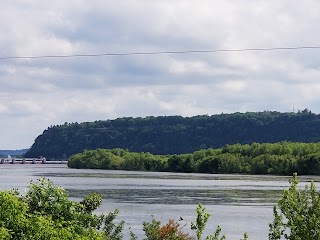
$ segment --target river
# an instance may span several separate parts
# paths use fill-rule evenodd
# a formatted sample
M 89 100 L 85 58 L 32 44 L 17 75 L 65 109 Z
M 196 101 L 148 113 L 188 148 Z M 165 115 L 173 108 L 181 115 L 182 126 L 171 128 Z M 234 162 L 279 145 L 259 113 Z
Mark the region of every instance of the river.
M 121 211 L 117 219 L 126 221 L 125 237 L 128 237 L 128 228 L 141 237 L 143 236 L 142 221 L 150 221 L 152 216 L 164 223 L 170 219 L 178 220 L 182 217 L 181 225 L 186 225 L 184 229 L 190 229 L 190 221 L 195 221 L 195 208 L 200 201 L 211 215 L 206 229 L 205 234 L 213 234 L 218 223 L 222 228 L 222 233 L 227 235 L 227 239 L 240 239 L 245 231 L 249 233 L 249 239 L 256 240 L 268 239 L 268 224 L 273 220 L 272 211 L 273 206 L 280 197 L 284 188 L 288 188 L 288 181 L 289 177 L 216 174 L 193 174 L 171 173 L 138 172 L 103 170 L 68 169 L 66 165 L 60 165 L 30 164 L 26 165 L 18 164 L 2 164 L 0 168 L 0 189 L 17 189 L 23 194 L 30 180 L 36 181 L 40 177 L 47 177 L 55 184 L 64 187 L 71 198 L 77 201 L 86 195 L 92 192 L 103 194 L 103 205 L 98 209 L 99 213 L 106 213 L 117 208 Z M 304 185 L 310 181 L 311 177 L 302 177 L 300 186 Z M 319 177 L 312 177 L 318 186 Z

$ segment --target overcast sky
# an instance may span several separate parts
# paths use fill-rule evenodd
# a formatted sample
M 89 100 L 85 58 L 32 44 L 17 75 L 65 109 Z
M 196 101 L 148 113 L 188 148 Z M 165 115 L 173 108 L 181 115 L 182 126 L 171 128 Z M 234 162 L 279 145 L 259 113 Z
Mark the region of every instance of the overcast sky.
M 192 116 L 196 115 L 269 110 L 285 112 L 307 108 L 316 113 L 320 113 L 320 48 L 291 51 L 236 52 L 116 56 L 34 59 L 0 59 L 0 124 L 1 128 L 0 149 L 12 149 L 29 148 L 37 136 L 50 126 L 70 122 L 79 122 L 112 119 L 131 116 L 136 117 L 172 115 Z M 279 47 L 320 46 L 320 0 L 293 1 L 275 0 L 264 1 L 254 0 L 115 0 L 57 0 L 53 1 L 33 0 L 2 0 L 0 4 L 0 57 L 141 52 L 259 48 Z

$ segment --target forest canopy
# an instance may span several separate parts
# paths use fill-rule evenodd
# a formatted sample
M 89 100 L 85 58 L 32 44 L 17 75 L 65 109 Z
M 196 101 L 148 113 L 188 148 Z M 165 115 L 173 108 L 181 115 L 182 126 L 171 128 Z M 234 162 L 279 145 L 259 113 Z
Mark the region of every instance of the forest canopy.
M 174 116 L 166 116 L 138 118 L 120 118 L 113 120 L 78 123 L 66 123 L 62 125 L 51 126 L 35 139 L 35 142 L 25 155 L 25 157 L 38 157 L 43 156 L 49 159 L 66 159 L 76 153 L 80 153 L 85 150 L 122 148 L 134 152 L 149 152 L 153 154 L 176 154 L 189 153 L 206 148 L 217 148 L 225 146 L 227 144 L 252 144 L 253 142 L 262 143 L 272 143 L 284 141 L 299 142 L 320 142 L 320 115 L 312 113 L 308 109 L 295 113 L 282 113 L 269 111 L 226 114 L 207 116 L 208 115 L 190 117 Z
M 277 143 L 267 143 L 261 144 L 257 143 L 240 145 L 241 144 L 227 145 L 221 148 L 212 148 L 199 150 L 189 154 L 155 155 L 143 152 L 137 153 L 122 149 L 108 149 L 86 150 L 82 153 L 76 154 L 70 157 L 68 161 L 68 166 L 72 168 L 114 169 L 121 170 L 156 171 L 179 172 L 184 172 L 189 173 L 193 172 L 204 173 L 234 173 L 291 175 L 296 172 L 300 175 L 320 175 L 320 143 L 308 143 L 281 142 Z

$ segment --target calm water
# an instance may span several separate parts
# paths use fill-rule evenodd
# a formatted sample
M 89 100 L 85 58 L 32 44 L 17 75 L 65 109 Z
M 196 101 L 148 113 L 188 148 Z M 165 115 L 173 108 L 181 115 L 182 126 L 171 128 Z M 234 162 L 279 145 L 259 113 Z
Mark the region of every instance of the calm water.
M 288 187 L 288 177 L 268 176 L 190 174 L 133 172 L 122 171 L 69 169 L 64 165 L 22 165 L 18 164 L 12 165 L 0 165 L 0 189 L 9 189 L 18 188 L 22 194 L 31 180 L 35 180 L 42 176 L 49 178 L 57 185 L 63 186 L 74 200 L 79 200 L 88 193 L 95 192 L 102 193 L 104 198 L 102 207 L 97 211 L 106 213 L 117 208 L 121 211 L 117 220 L 125 220 L 127 228 L 131 228 L 137 235 L 142 236 L 142 222 L 151 220 L 152 215 L 157 219 L 165 222 L 171 219 L 179 220 L 180 216 L 184 219 L 181 225 L 188 224 L 184 229 L 189 229 L 190 222 L 195 220 L 195 208 L 200 201 L 212 216 L 209 220 L 205 234 L 213 233 L 218 223 L 222 227 L 223 233 L 227 233 L 227 239 L 240 239 L 245 231 L 249 233 L 249 239 L 256 240 L 268 239 L 268 225 L 272 220 L 272 207 L 281 195 L 283 189 Z M 300 178 L 302 186 L 311 181 L 309 177 Z M 318 182 L 320 179 L 313 177 Z

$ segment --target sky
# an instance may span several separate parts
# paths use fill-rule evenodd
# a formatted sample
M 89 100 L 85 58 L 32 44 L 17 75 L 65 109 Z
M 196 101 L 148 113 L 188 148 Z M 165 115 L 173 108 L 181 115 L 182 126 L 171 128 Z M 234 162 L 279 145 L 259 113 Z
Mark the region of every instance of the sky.
M 129 117 L 162 116 L 177 115 L 188 116 L 240 112 L 274 111 L 289 112 L 307 108 L 316 113 L 320 113 L 320 49 L 226 52 L 116 56 L 20 59 L 7 59 L 7 57 L 145 52 L 206 50 L 315 46 L 320 46 L 320 0 L 295 1 L 283 0 L 256 1 L 248 0 L 108 0 L 57 0 L 53 1 L 33 0 L 2 0 L 0 4 L 0 149 L 19 149 L 31 147 L 36 137 L 49 127 L 67 122 L 84 122 Z

